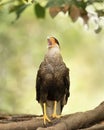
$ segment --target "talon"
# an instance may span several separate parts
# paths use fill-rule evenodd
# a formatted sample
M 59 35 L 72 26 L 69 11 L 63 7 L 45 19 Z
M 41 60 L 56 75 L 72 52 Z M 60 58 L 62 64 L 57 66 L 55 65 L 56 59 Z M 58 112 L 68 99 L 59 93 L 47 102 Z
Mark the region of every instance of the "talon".
M 61 116 L 62 115 L 52 114 L 52 118 L 60 118 Z
M 45 121 L 51 122 L 51 121 L 48 117 L 46 113 L 46 103 L 43 103 L 43 109 L 44 113 L 43 116 L 44 124 L 46 125 L 47 122 Z
M 60 118 L 61 116 L 62 115 L 57 115 L 56 113 L 57 101 L 54 101 L 54 110 L 52 116 L 54 118 Z
M 45 126 L 47 122 L 45 121 L 51 122 L 51 121 L 46 114 L 45 116 L 44 114 L 43 118 Z

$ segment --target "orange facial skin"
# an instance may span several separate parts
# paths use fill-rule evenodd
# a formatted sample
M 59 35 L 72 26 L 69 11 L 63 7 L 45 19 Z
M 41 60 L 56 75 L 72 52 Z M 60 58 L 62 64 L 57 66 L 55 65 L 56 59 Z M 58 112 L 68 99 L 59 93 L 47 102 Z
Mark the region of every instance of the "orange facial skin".
M 51 38 L 47 38 L 48 42 L 48 47 L 51 48 L 55 46 L 59 46 L 59 44 L 58 44 L 56 39 L 53 37 L 49 37 Z

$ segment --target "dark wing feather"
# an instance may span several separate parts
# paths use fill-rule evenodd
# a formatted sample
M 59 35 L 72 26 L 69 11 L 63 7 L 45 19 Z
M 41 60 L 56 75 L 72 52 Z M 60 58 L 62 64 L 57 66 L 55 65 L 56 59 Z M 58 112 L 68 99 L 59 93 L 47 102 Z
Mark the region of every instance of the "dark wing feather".
M 66 92 L 66 103 L 67 101 L 67 100 L 70 95 L 70 89 L 69 91 L 70 87 L 70 80 L 69 73 L 69 69 L 67 67 L 66 72 L 66 76 L 64 77 L 64 81 L 66 89 L 65 94 Z
M 43 61 L 40 65 L 37 75 L 36 82 L 36 100 L 39 102 L 43 101 L 42 102 L 46 101 L 47 93 L 47 88 L 46 84 L 48 81 L 48 77 L 46 81 L 44 77 L 47 76 L 50 70 L 49 68 L 48 70 L 48 67 L 45 61 Z
M 61 102 L 61 112 L 64 106 L 67 102 L 68 98 L 70 95 L 70 83 L 69 70 L 67 67 L 63 78 L 64 83 L 65 87 L 64 85 L 65 89 L 65 93 L 63 98 Z
M 40 90 L 42 85 L 40 84 L 42 83 L 41 80 L 42 80 L 41 77 L 42 68 L 44 68 L 44 62 L 42 62 L 39 67 L 39 69 L 37 73 L 36 82 L 36 99 L 39 103 L 40 99 Z
M 36 99 L 39 103 L 40 97 L 40 82 L 41 84 L 39 74 L 39 69 L 38 71 L 36 81 Z

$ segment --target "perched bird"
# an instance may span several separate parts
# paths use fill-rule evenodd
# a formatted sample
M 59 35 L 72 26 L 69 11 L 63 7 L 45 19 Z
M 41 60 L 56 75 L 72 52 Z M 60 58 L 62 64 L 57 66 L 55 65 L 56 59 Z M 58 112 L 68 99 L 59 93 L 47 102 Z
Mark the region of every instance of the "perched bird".
M 36 100 L 40 103 L 42 107 L 43 113 L 44 124 L 46 124 L 48 120 L 49 123 L 50 121 L 49 117 L 51 116 L 54 118 L 59 118 L 62 111 L 63 107 L 67 102 L 68 98 L 70 94 L 69 90 L 70 86 L 69 71 L 69 69 L 68 69 L 63 61 L 63 59 L 60 52 L 60 46 L 58 40 L 54 37 L 49 37 L 48 39 L 47 37 L 48 45 L 48 50 L 45 56 L 43 61 L 40 65 L 39 69 L 37 73 L 36 84 Z

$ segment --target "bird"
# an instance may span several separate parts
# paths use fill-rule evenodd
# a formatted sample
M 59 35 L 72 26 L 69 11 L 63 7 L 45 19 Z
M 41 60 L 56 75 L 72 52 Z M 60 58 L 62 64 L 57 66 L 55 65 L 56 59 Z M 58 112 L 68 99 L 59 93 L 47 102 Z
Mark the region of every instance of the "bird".
M 65 104 L 67 104 L 68 99 L 70 95 L 70 82 L 69 69 L 64 62 L 62 57 L 61 54 L 59 41 L 55 38 L 55 37 L 51 36 L 47 38 L 48 46 L 48 48 L 43 60 L 41 63 L 37 72 L 36 81 L 36 99 L 40 104 L 42 108 L 43 114 L 43 122 L 45 125 L 49 122 L 51 122 L 50 118 L 60 118 L 61 116 L 62 111 Z

